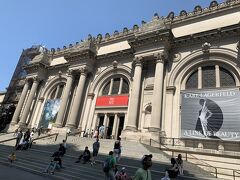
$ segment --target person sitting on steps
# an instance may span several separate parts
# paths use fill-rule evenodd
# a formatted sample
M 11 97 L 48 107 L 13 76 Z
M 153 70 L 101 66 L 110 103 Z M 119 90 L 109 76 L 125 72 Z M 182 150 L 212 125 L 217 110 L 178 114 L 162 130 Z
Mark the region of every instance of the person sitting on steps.
M 78 159 L 75 163 L 79 163 L 81 160 L 82 158 L 83 160 L 83 164 L 88 163 L 86 162 L 90 162 L 91 155 L 89 149 L 88 151 L 88 146 L 86 146 L 84 152 L 83 150 L 83 154 L 80 155 Z
M 52 155 L 53 159 L 52 158 L 49 164 L 44 171 L 44 173 L 46 173 L 51 172 L 49 173 L 54 174 L 55 169 L 58 169 L 63 168 L 62 163 L 62 161 L 60 157 L 60 152 L 58 151 L 56 152 Z

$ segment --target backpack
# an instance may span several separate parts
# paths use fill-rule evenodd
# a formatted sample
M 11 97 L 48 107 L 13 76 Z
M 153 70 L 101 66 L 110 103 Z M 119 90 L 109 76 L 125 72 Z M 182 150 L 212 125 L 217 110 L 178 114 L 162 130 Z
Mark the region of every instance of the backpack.
M 108 173 L 110 169 L 110 162 L 111 158 L 108 158 L 104 161 L 103 166 L 103 171 L 106 173 Z

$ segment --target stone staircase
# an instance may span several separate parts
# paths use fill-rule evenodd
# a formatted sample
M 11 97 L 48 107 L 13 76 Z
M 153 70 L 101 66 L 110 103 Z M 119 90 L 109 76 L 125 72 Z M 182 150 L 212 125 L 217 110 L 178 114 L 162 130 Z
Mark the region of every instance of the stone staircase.
M 63 158 L 63 163 L 64 169 L 59 170 L 53 175 L 43 173 L 51 158 L 52 153 L 58 149 L 60 143 L 66 136 L 60 135 L 57 141 L 54 141 L 55 137 L 52 137 L 36 141 L 32 148 L 26 151 L 16 152 L 17 156 L 17 161 L 13 165 L 13 166 L 22 170 L 41 175 L 51 179 L 68 180 L 104 180 L 104 174 L 102 170 L 102 162 L 110 150 L 112 150 L 114 142 L 113 140 L 101 139 L 100 142 L 100 150 L 98 159 L 96 166 L 93 167 L 89 164 L 74 163 L 82 150 L 83 150 L 85 146 L 89 146 L 90 150 L 92 149 L 92 143 L 96 140 L 89 138 L 81 138 L 77 136 L 72 136 L 68 137 L 67 144 L 68 148 L 67 153 Z M 153 154 L 153 165 L 151 169 L 153 180 L 158 180 L 164 176 L 164 172 L 167 167 L 169 167 L 169 158 L 166 154 L 155 148 L 149 147 L 138 142 L 122 141 L 122 157 L 120 162 L 119 169 L 122 167 L 126 167 L 127 173 L 132 176 L 134 175 L 138 167 L 140 167 L 140 159 L 145 154 Z M 185 176 L 179 177 L 176 179 L 215 179 L 213 176 L 200 168 L 187 162 L 184 162 L 185 172 Z M 6 158 L 14 148 L 15 141 L 10 141 L 0 145 L 1 156 L 0 157 L 0 164 L 9 165 Z M 0 136 L 0 140 L 12 138 L 12 135 Z

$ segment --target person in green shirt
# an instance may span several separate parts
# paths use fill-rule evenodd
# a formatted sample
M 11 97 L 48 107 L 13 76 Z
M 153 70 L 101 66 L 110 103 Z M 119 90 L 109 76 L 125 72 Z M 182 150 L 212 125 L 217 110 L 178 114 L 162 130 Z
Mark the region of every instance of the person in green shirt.
M 134 177 L 133 180 L 152 180 L 151 175 L 151 173 L 149 169 L 152 165 L 152 154 L 148 154 L 150 155 L 145 155 L 143 156 L 141 161 L 142 165 L 142 168 L 139 168 L 136 172 Z
M 111 151 L 110 150 L 109 155 L 105 161 L 106 162 L 108 167 L 108 171 L 105 171 L 105 175 L 107 180 L 115 180 L 115 176 L 116 162 L 116 157 L 114 155 L 113 151 Z

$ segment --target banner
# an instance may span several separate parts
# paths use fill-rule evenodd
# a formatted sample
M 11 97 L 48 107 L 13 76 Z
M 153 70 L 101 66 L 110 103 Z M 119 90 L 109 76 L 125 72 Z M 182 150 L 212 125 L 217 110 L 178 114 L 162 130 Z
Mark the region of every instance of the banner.
M 47 100 L 44 106 L 43 112 L 42 113 L 41 126 L 44 128 L 48 128 L 50 124 L 51 127 L 51 124 L 55 123 L 56 119 L 56 116 L 59 110 L 60 106 L 60 99 L 51 99 Z
M 110 106 L 128 106 L 128 95 L 123 96 L 121 95 L 119 96 L 102 96 L 98 97 L 96 102 L 96 106 L 105 106 L 103 107 Z
M 181 94 L 182 99 L 181 106 L 181 137 L 188 138 L 218 139 L 227 140 L 240 140 L 240 96 L 239 89 L 228 89 L 226 90 L 202 91 L 191 91 L 193 92 L 182 91 Z

